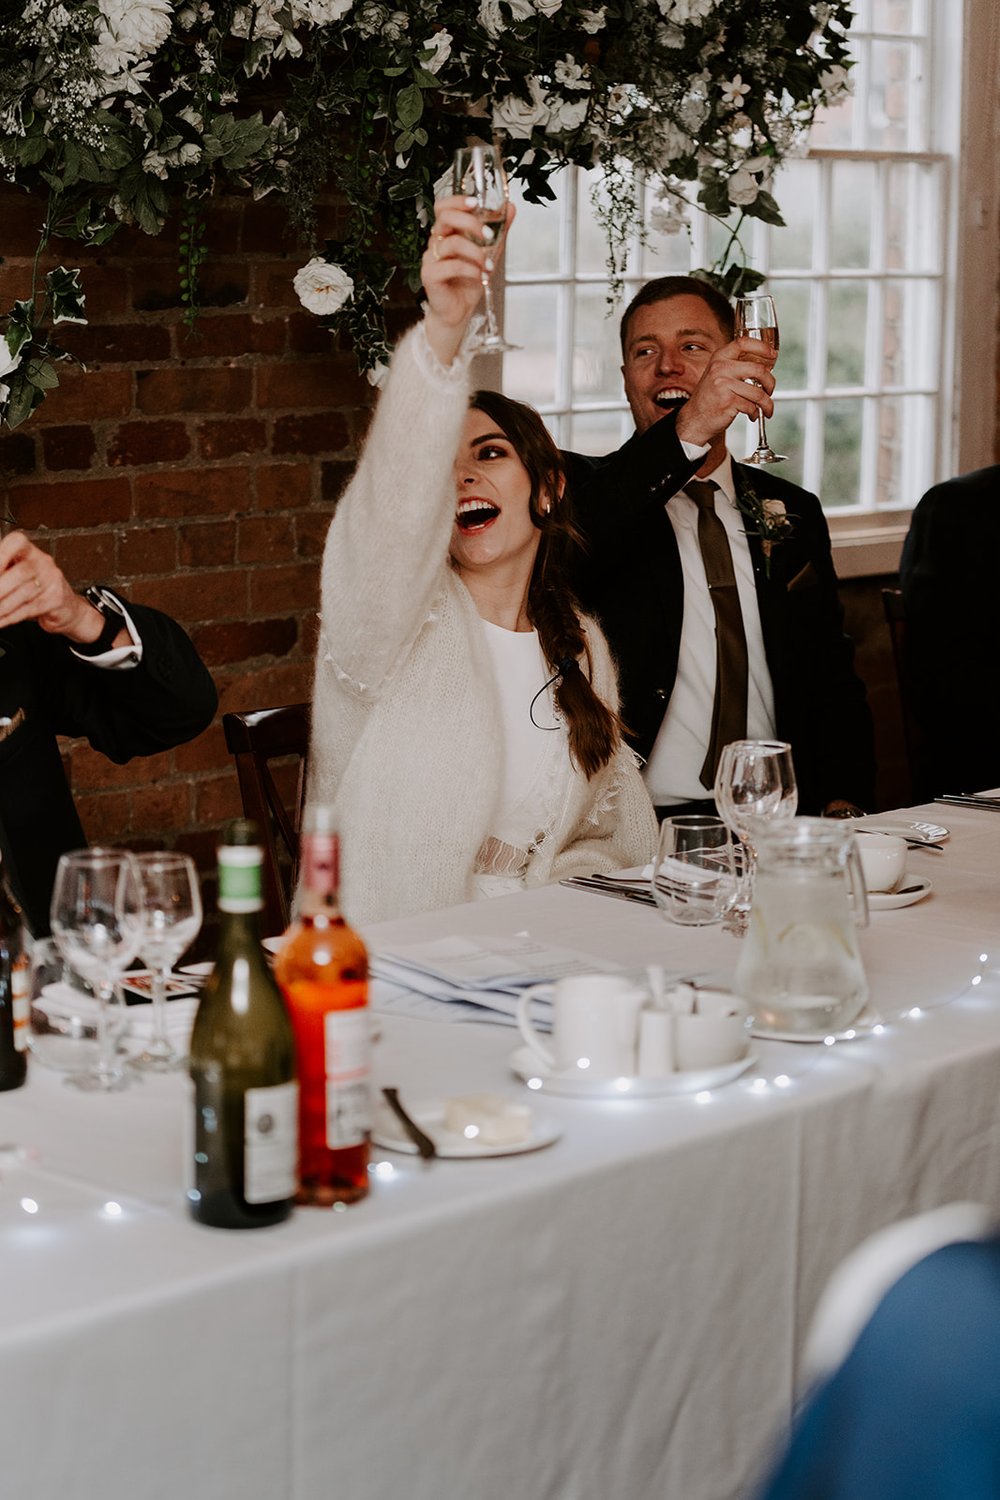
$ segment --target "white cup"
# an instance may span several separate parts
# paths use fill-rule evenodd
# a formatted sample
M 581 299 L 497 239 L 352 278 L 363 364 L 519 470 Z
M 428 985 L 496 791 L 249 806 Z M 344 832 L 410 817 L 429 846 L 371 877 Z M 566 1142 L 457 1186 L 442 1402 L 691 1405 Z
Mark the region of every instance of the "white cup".
M 874 831 L 857 831 L 855 837 L 866 888 L 871 892 L 885 892 L 893 890 L 901 881 L 905 873 L 907 847 L 904 839 L 895 835 L 883 834 Z
M 696 1071 L 727 1065 L 746 1056 L 749 1046 L 750 1013 L 744 1004 L 731 994 L 699 989 L 696 1000 L 698 1009 L 695 1013 L 674 1015 L 674 1065 L 678 1071 Z
M 623 976 L 604 974 L 577 974 L 563 977 L 554 984 L 535 985 L 521 995 L 517 1010 L 517 1023 L 525 1043 L 552 1071 L 576 1071 L 581 1076 L 601 1079 L 635 1075 L 639 1012 L 648 997 L 645 991 Z M 530 1008 L 532 999 L 542 994 L 552 997 L 552 1036 L 544 1038 L 531 1023 Z

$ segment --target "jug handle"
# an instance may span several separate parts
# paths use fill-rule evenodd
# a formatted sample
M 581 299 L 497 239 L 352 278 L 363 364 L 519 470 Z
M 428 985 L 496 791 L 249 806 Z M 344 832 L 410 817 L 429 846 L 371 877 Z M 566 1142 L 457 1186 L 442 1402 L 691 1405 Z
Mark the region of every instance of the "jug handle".
M 869 926 L 869 911 L 866 887 L 856 837 L 852 837 L 848 853 L 847 869 L 853 902 L 853 917 L 856 928 Z

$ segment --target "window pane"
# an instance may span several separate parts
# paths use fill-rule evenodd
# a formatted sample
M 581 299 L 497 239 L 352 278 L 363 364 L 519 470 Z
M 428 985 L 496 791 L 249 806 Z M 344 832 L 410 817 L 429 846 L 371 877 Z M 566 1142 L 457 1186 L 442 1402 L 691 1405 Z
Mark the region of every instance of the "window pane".
M 876 185 L 876 169 L 872 162 L 838 162 L 833 165 L 832 178 L 829 247 L 829 261 L 832 268 L 860 268 L 869 265 L 871 249 L 871 219 L 873 196 Z
M 784 228 L 774 228 L 771 233 L 771 265 L 773 269 L 809 269 L 813 262 L 812 242 L 816 211 L 816 191 L 818 176 L 815 166 L 800 160 L 785 163 L 776 178 L 774 192 L 786 223 Z
M 509 341 L 522 347 L 504 355 L 503 388 L 507 393 L 536 405 L 553 405 L 556 399 L 557 342 L 557 289 L 550 286 L 537 287 L 507 287 L 503 317 L 504 330 Z
M 692 259 L 690 239 L 686 231 L 670 235 L 650 230 L 647 244 L 641 248 L 641 264 L 644 277 L 649 278 L 666 275 L 687 274 L 691 268 Z
M 792 283 L 770 282 L 767 289 L 774 295 L 780 330 L 780 352 L 775 374 L 781 390 L 801 390 L 807 387 L 807 353 L 810 322 L 810 285 L 798 282 Z
M 865 351 L 868 297 L 868 286 L 866 282 L 834 282 L 830 284 L 828 314 L 829 342 L 826 383 L 830 386 L 862 385 L 865 378 Z
M 626 411 L 624 415 L 614 412 L 575 413 L 571 420 L 571 435 L 568 446 L 572 451 L 595 455 L 602 455 L 615 451 L 633 430 L 630 414 Z
M 515 182 L 511 188 L 511 196 L 517 206 L 517 219 L 505 249 L 506 270 L 510 276 L 556 274 L 560 268 L 560 227 L 562 216 L 561 208 L 557 203 L 533 204 L 523 200 L 519 186 Z
M 873 11 L 872 18 L 873 30 L 903 34 L 912 34 L 914 23 L 913 0 L 873 0 Z
M 572 376 L 574 397 L 583 403 L 601 400 L 618 400 L 622 398 L 621 358 L 618 330 L 618 319 L 613 313 L 610 317 L 605 288 L 588 286 L 578 288 Z
M 937 292 L 932 283 L 918 281 L 896 282 L 888 281 L 884 290 L 884 326 L 880 383 L 889 386 L 929 386 L 934 384 L 939 351 L 937 328 Z
M 826 403 L 824 417 L 824 456 L 821 498 L 825 509 L 836 509 L 859 504 L 860 498 L 860 459 L 862 428 L 862 401 L 858 399 L 832 400 Z
M 766 422 L 767 436 L 773 450 L 784 454 L 787 460 L 776 467 L 774 473 L 796 484 L 802 484 L 804 442 L 805 403 L 794 401 L 776 401 L 774 416 Z M 742 460 L 757 447 L 757 425 L 746 419 L 737 419 L 730 430 L 727 443 L 734 458 Z M 769 470 L 758 470 L 763 474 Z
M 926 486 L 926 476 L 932 471 L 934 419 L 931 398 L 913 396 L 884 398 L 879 404 L 877 440 L 877 485 L 876 502 L 879 507 L 913 506 Z
M 941 269 L 942 237 L 940 230 L 941 220 L 942 172 L 938 164 L 895 163 L 889 166 L 886 207 L 886 264 L 889 269 L 921 270 L 933 273 Z
M 602 180 L 599 174 L 594 172 L 586 173 L 581 172 L 579 178 L 577 208 L 577 245 L 576 268 L 579 273 L 604 273 L 608 268 L 608 241 L 606 232 L 596 214 L 592 190 L 595 183 L 598 187 L 598 202 L 605 203 L 606 196 L 601 185 Z
M 872 149 L 926 149 L 926 122 L 918 134 L 925 139 L 910 140 L 909 116 L 912 109 L 910 71 L 913 54 L 913 43 L 874 41 L 870 46 L 871 71 L 866 146 Z

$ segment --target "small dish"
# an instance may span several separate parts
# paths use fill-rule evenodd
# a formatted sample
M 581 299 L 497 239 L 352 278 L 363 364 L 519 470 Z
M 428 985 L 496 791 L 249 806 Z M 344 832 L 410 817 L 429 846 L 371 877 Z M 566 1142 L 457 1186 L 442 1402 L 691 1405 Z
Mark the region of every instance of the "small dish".
M 714 1089 L 735 1080 L 748 1070 L 757 1060 L 756 1053 L 749 1052 L 739 1060 L 719 1067 L 688 1072 L 677 1072 L 659 1077 L 631 1076 L 619 1078 L 589 1078 L 581 1072 L 558 1072 L 551 1070 L 528 1047 L 520 1047 L 511 1056 L 510 1063 L 513 1073 L 527 1084 L 543 1092 L 566 1097 L 598 1099 L 647 1098 L 687 1094 Z
M 859 820 L 858 831 L 877 832 L 899 836 L 911 843 L 935 844 L 945 842 L 950 836 L 950 831 L 943 826 L 928 822 L 883 821 L 880 817 L 877 822 L 872 820 Z
M 881 911 L 897 909 L 909 906 L 924 899 L 933 889 L 932 881 L 926 877 L 914 877 L 906 876 L 905 881 L 905 889 L 898 891 L 869 892 L 867 898 L 869 911 Z
M 413 1104 L 407 1103 L 407 1112 L 419 1127 L 433 1140 L 438 1158 L 467 1159 L 506 1156 L 536 1151 L 552 1144 L 561 1137 L 561 1132 L 553 1123 L 532 1113 L 531 1133 L 525 1141 L 514 1144 L 493 1145 L 481 1143 L 444 1130 L 444 1103 L 440 1100 L 424 1100 Z M 386 1106 L 378 1104 L 371 1138 L 373 1145 L 411 1155 L 417 1155 L 417 1146 L 405 1133 L 398 1120 Z

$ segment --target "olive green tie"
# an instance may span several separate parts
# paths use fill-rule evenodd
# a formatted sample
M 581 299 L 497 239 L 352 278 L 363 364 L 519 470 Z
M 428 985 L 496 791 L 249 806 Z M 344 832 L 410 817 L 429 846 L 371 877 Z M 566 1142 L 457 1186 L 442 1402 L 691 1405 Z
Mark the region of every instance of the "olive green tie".
M 747 729 L 748 659 L 745 631 L 728 535 L 725 527 L 715 511 L 714 500 L 718 487 L 714 481 L 690 480 L 684 490 L 698 507 L 698 538 L 716 621 L 716 680 L 711 728 L 707 752 L 700 774 L 702 785 L 711 790 L 722 749 L 727 744 L 745 737 Z

